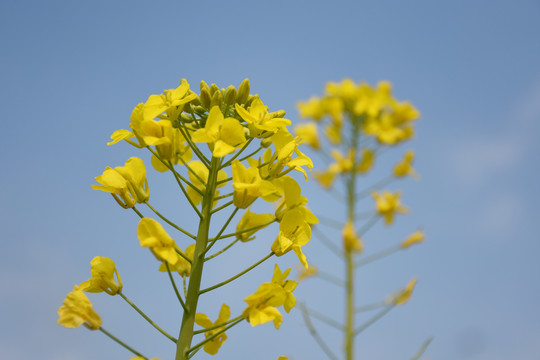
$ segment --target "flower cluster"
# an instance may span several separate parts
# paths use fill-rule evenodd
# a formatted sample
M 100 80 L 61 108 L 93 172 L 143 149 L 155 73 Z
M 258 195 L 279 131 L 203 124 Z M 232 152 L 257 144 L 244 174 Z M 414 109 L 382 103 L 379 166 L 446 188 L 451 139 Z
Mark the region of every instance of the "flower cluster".
M 295 304 L 293 292 L 297 282 L 285 279 L 290 269 L 282 274 L 277 265 L 272 282 L 262 284 L 258 291 L 246 299 L 248 306 L 242 315 L 230 320 L 230 307 L 224 303 L 215 322 L 197 310 L 199 297 L 236 279 L 272 256 L 282 256 L 293 250 L 306 269 L 309 265 L 301 248 L 311 240 L 311 226 L 319 221 L 307 207 L 307 198 L 301 195 L 300 185 L 293 176 L 296 172 L 307 181 L 307 170 L 312 170 L 313 162 L 301 151 L 302 138 L 290 133 L 287 127 L 291 124 L 283 110 L 271 112 L 258 95 L 250 94 L 250 82 L 246 78 L 238 88 L 231 86 L 223 88 L 201 81 L 199 92 L 193 91 L 186 80 L 182 79 L 178 87 L 149 96 L 146 101 L 135 106 L 131 114 L 129 128 L 113 131 L 109 145 L 125 142 L 136 148 L 149 151 L 149 161 L 153 169 L 160 173 L 170 174 L 185 198 L 186 204 L 198 216 L 198 224 L 180 218 L 179 225 L 151 206 L 145 163 L 141 158 L 131 157 L 124 166 L 108 167 L 94 180 L 98 183 L 91 188 L 109 193 L 124 209 L 130 209 L 140 217 L 136 233 L 141 247 L 148 248 L 160 265 L 158 270 L 167 273 L 184 313 L 178 338 L 172 337 L 151 320 L 122 292 L 123 285 L 112 259 L 98 256 L 91 261 L 91 278 L 81 284 L 66 299 L 59 322 L 66 326 L 83 323 L 93 329 L 99 329 L 117 341 L 112 335 L 101 328 L 87 298 L 82 292 L 105 292 L 110 295 L 119 295 L 154 327 L 177 345 L 176 360 L 189 359 L 201 348 L 210 354 L 216 354 L 227 337 L 225 330 L 246 319 L 254 326 L 273 320 L 277 328 L 282 319 L 277 307 L 284 306 L 287 313 Z M 205 262 L 223 254 L 237 244 L 253 240 L 257 232 L 275 223 L 280 225 L 274 242 L 266 245 L 270 254 L 237 275 L 205 289 L 200 287 Z M 276 210 L 265 213 L 251 212 L 251 206 L 259 199 L 274 204 Z M 211 233 L 216 222 L 223 222 L 223 218 L 214 215 L 227 209 L 232 210 L 215 236 Z M 183 295 L 178 289 L 173 273 L 179 274 L 184 286 Z M 242 214 L 231 233 L 226 232 L 236 214 Z M 205 333 L 205 339 L 195 345 L 191 344 L 194 336 Z M 127 345 L 122 344 L 140 358 L 146 358 Z M 204 329 L 194 331 L 195 323 Z

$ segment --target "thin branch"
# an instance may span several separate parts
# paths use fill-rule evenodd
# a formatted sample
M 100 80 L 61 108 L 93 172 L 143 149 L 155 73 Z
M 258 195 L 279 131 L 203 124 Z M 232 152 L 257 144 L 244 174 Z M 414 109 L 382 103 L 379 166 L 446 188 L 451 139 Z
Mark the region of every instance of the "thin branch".
M 392 309 L 396 306 L 392 304 L 387 307 L 368 320 L 368 321 L 361 325 L 359 328 L 355 329 L 354 333 L 355 337 L 357 335 L 370 326 L 385 315 Z
M 245 316 L 241 315 L 239 316 L 234 318 L 228 321 L 223 323 L 217 324 L 213 326 L 199 330 L 193 331 L 193 333 L 194 335 L 207 332 L 218 328 L 223 327 L 244 317 Z
M 224 164 L 221 167 L 220 165 L 220 169 L 222 169 L 228 166 L 244 151 L 250 144 L 253 140 L 255 138 L 250 138 L 242 148 L 238 151 L 237 151 L 235 155 Z
M 236 207 L 220 230 L 215 238 L 211 239 L 210 238 L 210 243 L 205 250 L 204 253 L 205 254 L 210 250 L 218 239 L 220 239 L 221 234 L 225 231 L 227 227 L 234 217 L 240 208 Z
M 241 322 L 245 318 L 241 317 L 240 319 L 224 328 L 223 330 L 217 332 L 196 345 L 187 350 L 186 353 L 188 354 L 193 351 L 202 346 L 208 342 L 211 341 L 232 327 Z
M 277 218 L 274 219 L 264 224 L 260 225 L 250 228 L 241 230 L 234 233 L 229 234 L 217 237 L 210 239 L 212 241 L 219 240 L 231 237 L 238 235 L 256 230 L 261 229 L 277 221 Z
M 430 344 L 433 339 L 434 338 L 428 338 L 424 343 L 418 352 L 411 360 L 419 360 L 419 358 L 423 355 L 427 348 Z
M 231 201 L 211 211 L 211 215 L 212 214 L 216 213 L 223 209 L 233 204 L 233 201 Z
M 160 332 L 176 344 L 177 340 L 162 329 L 156 324 L 143 312 L 133 303 L 121 292 L 118 292 L 119 295 L 134 309 L 149 323 Z
M 320 320 L 333 327 L 339 330 L 343 331 L 345 330 L 345 326 L 330 318 L 312 309 L 305 308 L 309 315 Z
M 361 258 L 355 263 L 355 267 L 359 267 L 367 264 L 392 254 L 399 251 L 403 249 L 403 248 L 399 243 L 398 245 L 391 247 L 363 258 Z
M 313 232 L 329 250 L 338 256 L 338 257 L 343 258 L 343 254 L 341 250 L 335 245 L 334 245 L 332 241 L 325 236 L 315 225 L 312 229 Z
M 195 236 L 187 231 L 178 226 L 166 218 L 160 213 L 152 206 L 146 200 L 145 204 L 158 216 L 164 221 L 171 226 L 184 234 L 189 237 L 195 240 L 196 240 L 196 236 Z
M 167 262 L 164 262 L 166 266 L 167 270 L 170 280 L 175 292 L 178 299 L 185 313 L 186 311 L 187 313 L 187 309 L 185 304 L 181 297 L 171 273 L 170 268 Z
M 335 356 L 329 348 L 324 342 L 317 332 L 310 319 L 307 310 L 303 304 L 300 304 L 300 305 L 306 326 L 307 326 L 310 333 L 317 343 L 325 353 L 331 360 L 338 360 L 337 356 Z
M 144 356 L 126 344 L 107 331 L 102 327 L 100 327 L 99 330 L 113 340 L 134 354 L 138 356 L 143 358 L 144 360 L 148 360 L 148 358 Z
M 245 270 L 234 276 L 220 283 L 205 289 L 199 291 L 200 295 L 212 290 L 213 290 L 227 284 L 245 274 L 264 262 L 265 261 L 274 255 L 274 252 L 270 252 L 269 254 L 259 261 Z
M 231 242 L 231 243 L 221 250 L 208 257 L 204 259 L 205 262 L 214 258 L 218 256 L 223 253 L 229 249 L 236 243 L 241 240 L 239 239 L 241 238 L 236 238 L 235 240 Z

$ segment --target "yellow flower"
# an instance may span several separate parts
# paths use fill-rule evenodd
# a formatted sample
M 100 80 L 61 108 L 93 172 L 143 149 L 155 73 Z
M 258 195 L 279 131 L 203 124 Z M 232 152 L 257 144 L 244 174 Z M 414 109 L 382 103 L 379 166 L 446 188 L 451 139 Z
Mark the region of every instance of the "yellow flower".
M 114 263 L 113 260 L 107 257 L 97 256 L 92 259 L 91 263 L 91 278 L 79 285 L 80 289 L 87 292 L 97 293 L 105 291 L 108 295 L 115 295 L 122 291 L 122 282 Z M 118 280 L 118 283 L 114 279 L 115 273 Z
M 204 142 L 208 143 L 212 150 L 214 157 L 222 157 L 233 152 L 245 142 L 244 128 L 237 119 L 231 118 L 224 118 L 219 106 L 214 106 L 210 111 L 206 121 L 205 128 L 197 130 L 192 136 L 192 140 L 195 142 Z
M 203 193 L 206 191 L 206 183 L 208 179 L 209 174 L 209 170 L 202 162 L 198 161 L 193 161 L 188 164 L 189 168 L 197 175 L 195 175 L 189 170 L 189 177 L 193 185 Z M 199 205 L 202 200 L 202 195 L 190 186 L 187 186 L 187 193 L 189 197 L 195 205 Z M 227 175 L 225 171 L 219 170 L 217 177 L 217 182 L 227 179 Z M 226 183 L 222 183 L 215 186 L 218 188 L 226 185 Z M 219 196 L 219 191 L 216 191 L 215 196 Z M 201 182 L 202 179 L 205 182 Z
M 358 164 L 356 166 L 356 171 L 359 173 L 363 173 L 367 172 L 372 168 L 374 161 L 375 155 L 373 151 L 369 149 L 364 149 L 362 152 L 362 158 Z
M 331 123 L 325 127 L 324 132 L 326 136 L 331 143 L 335 145 L 339 144 L 342 142 L 342 138 L 341 131 L 342 127 L 341 126 L 334 123 Z
M 248 304 L 247 308 L 243 311 L 243 316 L 249 321 L 252 326 L 258 325 L 273 321 L 276 329 L 278 329 L 282 321 L 282 314 L 275 308 L 283 305 L 287 313 L 295 305 L 296 301 L 292 292 L 298 284 L 294 281 L 284 279 L 290 273 L 290 268 L 282 273 L 276 263 L 273 277 L 271 282 L 266 282 L 260 285 L 256 292 L 244 299 Z
M 294 130 L 295 134 L 300 137 L 303 141 L 315 149 L 320 149 L 321 145 L 318 136 L 318 129 L 316 124 L 312 123 L 306 123 L 308 124 L 297 125 Z
M 298 102 L 297 106 L 300 113 L 300 117 L 305 118 L 310 117 L 317 121 L 321 120 L 325 114 L 325 112 L 320 98 L 312 97 L 308 101 L 304 102 Z
M 413 233 L 401 243 L 401 247 L 403 248 L 407 248 L 415 244 L 420 243 L 424 241 L 424 232 L 421 230 L 419 230 Z
M 310 265 L 309 268 L 299 267 L 299 273 L 297 277 L 298 282 L 299 281 L 302 281 L 310 277 L 317 275 L 318 271 L 317 267 Z
M 263 197 L 264 198 L 276 192 L 274 185 L 270 182 L 262 179 L 260 175 L 258 167 L 250 167 L 248 170 L 240 161 L 236 160 L 232 164 L 232 172 L 234 193 L 233 202 L 234 200 L 234 205 L 240 208 L 245 209 L 259 197 Z
M 137 229 L 137 234 L 141 247 L 148 247 L 154 255 L 159 261 L 165 261 L 174 266 L 178 261 L 179 256 L 176 252 L 177 246 L 174 241 L 160 224 L 154 219 L 145 217 L 140 220 Z
M 280 117 L 275 117 L 272 113 L 268 113 L 268 109 L 259 98 L 254 99 L 251 104 L 248 110 L 238 104 L 234 105 L 239 116 L 249 124 L 250 135 L 254 137 L 259 137 L 263 132 L 267 131 L 273 133 L 277 132 L 278 130 L 287 126 L 291 125 L 291 121 Z
M 300 212 L 302 220 L 310 224 L 318 223 L 318 219 L 310 210 L 305 207 L 308 201 L 306 197 L 301 196 L 301 189 L 297 182 L 291 176 L 284 176 L 273 181 L 274 184 L 280 193 L 283 194 L 283 201 L 275 212 L 276 216 L 280 221 L 287 212 L 294 209 L 298 209 Z
M 288 268 L 285 272 L 282 272 L 277 264 L 275 264 L 274 274 L 272 278 L 271 283 L 276 284 L 281 287 L 284 291 L 284 296 L 283 305 L 286 312 L 289 313 L 292 308 L 296 305 L 296 301 L 295 297 L 292 293 L 295 289 L 298 284 L 296 281 L 286 279 L 290 272 L 292 268 Z M 273 305 L 276 306 L 281 306 L 279 305 Z
M 195 322 L 200 326 L 204 328 L 209 328 L 218 325 L 222 323 L 226 323 L 230 317 L 230 310 L 229 305 L 223 304 L 220 311 L 217 321 L 213 322 L 208 318 L 208 316 L 202 313 L 197 313 L 195 316 Z M 204 351 L 211 355 L 215 355 L 223 343 L 227 339 L 227 335 L 223 332 L 218 336 L 208 342 L 204 344 Z M 223 329 L 223 327 L 219 327 L 205 332 L 205 337 L 208 338 L 212 336 Z
M 375 200 L 376 204 L 376 209 L 377 213 L 384 217 L 385 223 L 386 225 L 390 225 L 393 221 L 395 212 L 396 213 L 408 214 L 408 209 L 402 206 L 400 200 L 401 192 L 392 193 L 385 190 L 381 195 L 375 191 L 371 193 Z
M 414 151 L 410 150 L 405 153 L 402 161 L 397 164 L 394 168 L 393 172 L 394 176 L 399 177 L 404 177 L 408 175 L 418 180 L 419 176 L 413 168 L 412 165 L 414 158 Z
M 81 289 L 77 286 L 75 286 L 72 292 L 67 295 L 58 311 L 59 318 L 58 323 L 63 326 L 69 328 L 75 328 L 83 324 L 88 328 L 92 330 L 96 330 L 100 328 L 102 321 L 99 315 L 94 311 L 91 303 Z
M 103 174 L 94 179 L 102 185 L 91 185 L 93 189 L 104 191 L 110 193 L 123 208 L 131 208 L 137 203 L 143 203 L 148 200 L 149 196 L 148 184 L 146 178 L 146 170 L 143 161 L 135 156 L 126 161 L 125 166 L 112 168 L 106 167 Z
M 411 297 L 413 291 L 417 281 L 416 277 L 408 283 L 406 288 L 399 293 L 398 294 L 393 300 L 394 304 L 397 305 L 401 305 L 409 301 Z
M 355 231 L 354 224 L 349 220 L 344 227 L 342 233 L 344 247 L 347 252 L 363 252 L 363 244 L 361 238 L 357 235 Z
M 150 95 L 145 104 L 144 103 L 143 116 L 144 120 L 154 119 L 158 115 L 162 113 L 174 109 L 176 112 L 178 107 L 182 108 L 187 103 L 195 99 L 198 96 L 190 91 L 189 84 L 185 79 L 181 79 L 180 85 L 175 89 L 164 90 L 164 94 L 156 95 Z
M 279 360 L 288 360 L 288 357 L 284 356 L 280 356 L 276 359 Z
M 178 272 L 180 276 L 189 276 L 191 271 L 191 264 L 180 255 L 176 253 L 177 257 L 177 262 L 173 265 L 169 264 L 170 271 L 174 271 Z M 195 243 L 187 247 L 184 253 L 187 258 L 192 261 L 195 249 Z M 166 272 L 167 270 L 166 264 L 164 262 L 160 265 L 159 270 L 161 272 Z
M 310 241 L 311 235 L 311 229 L 308 223 L 305 219 L 304 214 L 299 207 L 286 212 L 283 216 L 280 222 L 280 231 L 276 239 L 270 248 L 277 256 L 281 256 L 287 253 L 291 250 L 295 252 L 304 267 L 308 268 L 308 264 L 305 256 L 302 252 L 301 247 L 305 245 Z
M 239 241 L 246 242 L 252 240 L 251 236 L 256 232 L 269 225 L 269 222 L 275 219 L 275 216 L 271 214 L 259 214 L 253 213 L 248 209 L 244 214 L 238 223 L 236 229 L 238 234 L 235 236 L 241 240 Z M 256 228 L 254 230 L 238 233 L 239 232 L 252 228 Z

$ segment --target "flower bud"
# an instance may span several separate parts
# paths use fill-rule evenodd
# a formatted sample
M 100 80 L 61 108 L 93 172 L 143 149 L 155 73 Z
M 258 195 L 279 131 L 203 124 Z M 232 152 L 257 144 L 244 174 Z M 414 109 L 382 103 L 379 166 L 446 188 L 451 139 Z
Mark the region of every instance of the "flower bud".
M 213 84 L 215 83 L 211 84 L 209 91 L 211 96 L 215 96 L 213 95 L 217 92 L 221 92 L 220 91 L 219 87 L 215 84 Z
M 221 107 L 222 103 L 222 96 L 221 91 L 217 90 L 219 91 L 214 92 L 212 96 L 210 108 L 217 106 Z
M 203 80 L 200 82 L 200 90 L 202 93 L 203 89 L 206 89 L 209 93 L 210 89 L 210 88 L 207 83 Z
M 245 78 L 241 83 L 238 89 L 238 94 L 236 100 L 237 103 L 241 105 L 245 103 L 246 103 L 247 100 L 249 95 L 250 89 L 250 84 L 249 79 Z
M 209 90 L 207 88 L 203 88 L 201 89 L 200 98 L 202 106 L 209 109 L 210 107 L 211 102 L 211 98 Z
M 236 101 L 237 93 L 236 89 L 234 86 L 230 85 L 231 86 L 228 86 L 224 93 L 224 101 L 226 105 L 234 105 L 235 101 Z

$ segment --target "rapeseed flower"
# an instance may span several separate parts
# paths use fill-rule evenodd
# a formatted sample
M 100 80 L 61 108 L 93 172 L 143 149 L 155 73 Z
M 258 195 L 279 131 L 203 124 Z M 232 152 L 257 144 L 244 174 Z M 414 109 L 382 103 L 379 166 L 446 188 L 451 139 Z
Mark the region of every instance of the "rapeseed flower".
M 229 306 L 225 304 L 223 304 L 220 310 L 218 318 L 215 322 L 211 321 L 208 316 L 202 313 L 197 313 L 195 316 L 195 323 L 204 328 L 209 328 L 220 324 L 225 323 L 229 320 L 231 312 Z M 227 339 L 227 335 L 223 332 L 218 336 L 204 344 L 204 351 L 211 355 L 215 355 L 218 351 L 221 346 Z M 205 337 L 209 338 L 223 329 L 223 327 L 219 327 L 205 332 Z
M 81 325 L 84 325 L 91 330 L 96 330 L 100 328 L 102 321 L 99 315 L 94 311 L 91 303 L 79 286 L 75 286 L 72 292 L 67 295 L 58 311 L 59 318 L 58 323 L 63 326 L 69 328 L 75 328 Z
M 180 256 L 175 252 L 179 249 L 174 240 L 167 233 L 160 223 L 153 219 L 145 217 L 140 220 L 137 229 L 137 234 L 141 247 L 148 247 L 154 255 L 159 261 L 165 261 L 174 266 L 178 263 Z
M 236 229 L 237 234 L 236 236 L 240 241 L 245 242 L 249 241 L 255 238 L 251 236 L 256 232 L 269 225 L 269 222 L 275 219 L 275 216 L 272 214 L 257 214 L 252 212 L 248 209 L 244 214 L 238 223 Z M 250 231 L 243 231 L 249 229 L 254 229 Z
M 420 243 L 424 241 L 424 232 L 421 230 L 417 230 L 419 231 L 414 232 L 401 243 L 401 247 L 403 248 L 407 248 L 415 244 Z
M 110 295 L 115 295 L 122 291 L 122 282 L 114 263 L 113 260 L 107 257 L 97 256 L 92 259 L 91 263 L 91 278 L 79 285 L 80 289 L 87 292 L 98 293 L 103 291 Z M 115 273 L 118 281 L 115 281 L 114 277 Z
M 382 194 L 380 194 L 373 190 L 372 195 L 375 200 L 377 213 L 383 217 L 386 225 L 390 225 L 393 221 L 395 213 L 407 214 L 408 210 L 406 207 L 402 206 L 400 200 L 401 192 L 392 193 L 385 190 Z
M 181 277 L 189 276 L 191 272 L 191 263 L 189 262 L 180 255 L 176 253 L 177 257 L 177 260 L 175 264 L 169 264 L 169 270 L 177 272 Z M 195 243 L 187 247 L 184 254 L 188 259 L 192 260 L 194 255 L 195 247 Z M 161 272 L 167 272 L 167 267 L 164 261 L 160 266 L 158 270 Z
M 276 188 L 270 181 L 264 180 L 261 178 L 259 170 L 257 167 L 251 167 L 247 169 L 240 161 L 236 160 L 232 164 L 232 172 L 234 193 L 233 197 L 234 205 L 240 208 L 245 209 L 255 201 L 259 197 L 263 197 L 263 199 L 276 192 Z
M 137 203 L 143 203 L 147 201 L 149 197 L 149 191 L 146 176 L 146 170 L 143 161 L 136 157 L 132 157 L 126 161 L 125 166 L 112 168 L 106 167 L 102 175 L 95 178 L 95 180 L 102 185 L 91 185 L 92 189 L 104 191 L 110 193 L 121 206 L 125 208 L 131 208 Z

